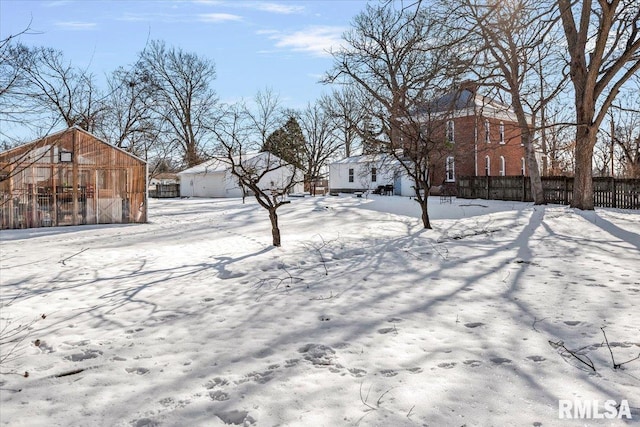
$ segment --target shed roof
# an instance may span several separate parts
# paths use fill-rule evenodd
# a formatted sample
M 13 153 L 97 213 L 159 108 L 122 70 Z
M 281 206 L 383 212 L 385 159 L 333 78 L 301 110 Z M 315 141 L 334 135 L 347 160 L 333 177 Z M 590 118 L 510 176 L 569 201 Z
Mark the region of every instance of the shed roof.
M 74 126 L 48 135 L 30 142 L 18 146 L 2 152 L 0 152 L 0 158 L 14 155 L 18 153 L 30 151 L 35 147 L 41 147 L 47 145 L 48 141 L 57 139 L 70 132 L 77 132 L 85 134 L 96 141 L 105 145 L 112 149 L 116 150 L 142 163 L 147 164 L 146 160 L 140 158 L 131 153 L 128 152 L 105 141 L 91 133 L 77 126 Z

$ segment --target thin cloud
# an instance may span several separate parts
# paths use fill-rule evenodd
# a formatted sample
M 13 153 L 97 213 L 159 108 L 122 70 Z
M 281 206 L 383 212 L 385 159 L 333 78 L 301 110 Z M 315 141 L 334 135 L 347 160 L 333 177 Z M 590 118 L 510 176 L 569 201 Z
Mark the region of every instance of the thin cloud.
M 218 6 L 222 6 L 255 10 L 269 13 L 290 15 L 288 14 L 298 14 L 304 12 L 305 7 L 301 5 L 297 5 L 289 3 L 283 3 L 259 1 L 232 1 L 210 0 L 194 0 L 195 5 L 196 4 Z
M 225 3 L 221 0 L 194 0 L 193 2 L 197 4 L 212 5 L 219 5 Z
M 210 22 L 217 23 L 219 22 L 242 21 L 242 17 L 238 15 L 229 14 L 225 13 L 208 13 L 206 14 L 202 14 L 198 15 L 199 20 L 205 22 Z
M 269 39 L 276 40 L 276 47 L 283 49 L 289 49 L 296 52 L 305 52 L 315 56 L 330 56 L 329 52 L 338 48 L 342 43 L 341 37 L 346 28 L 341 27 L 323 26 L 315 26 L 291 33 L 275 32 L 268 35 Z
M 70 4 L 72 2 L 69 0 L 60 0 L 56 1 L 51 1 L 44 3 L 44 6 L 47 7 L 57 7 L 66 6 Z
M 256 3 L 251 3 L 255 9 L 262 11 L 279 14 L 291 14 L 300 13 L 304 11 L 304 7 L 296 5 L 288 4 L 272 3 L 254 2 Z
M 97 27 L 97 23 L 90 22 L 70 21 L 66 21 L 62 22 L 55 22 L 55 26 L 66 30 L 81 31 L 92 30 Z

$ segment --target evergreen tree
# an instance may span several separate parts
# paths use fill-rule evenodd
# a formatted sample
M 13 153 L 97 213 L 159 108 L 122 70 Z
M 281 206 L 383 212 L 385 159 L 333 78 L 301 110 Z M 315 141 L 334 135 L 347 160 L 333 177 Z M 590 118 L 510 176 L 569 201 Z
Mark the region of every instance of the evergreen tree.
M 260 151 L 268 151 L 299 169 L 304 170 L 304 157 L 306 141 L 301 128 L 296 118 L 291 115 L 285 125 L 278 129 L 268 136 L 266 141 Z

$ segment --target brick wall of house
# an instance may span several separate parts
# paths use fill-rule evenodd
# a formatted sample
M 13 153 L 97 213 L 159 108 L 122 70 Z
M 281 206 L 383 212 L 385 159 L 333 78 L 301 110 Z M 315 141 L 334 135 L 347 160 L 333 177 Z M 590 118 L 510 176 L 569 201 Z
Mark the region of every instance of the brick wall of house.
M 505 175 L 522 175 L 522 160 L 525 156 L 524 148 L 521 144 L 520 132 L 517 123 L 510 121 L 473 115 L 454 118 L 454 142 L 451 148 L 433 157 L 435 165 L 432 175 L 432 184 L 437 187 L 446 181 L 446 157 L 453 156 L 455 160 L 455 176 L 476 176 L 476 153 L 475 149 L 476 133 L 477 128 L 477 175 L 487 175 L 486 166 L 486 158 L 489 157 L 489 175 L 497 176 L 501 174 L 501 156 L 505 162 Z M 500 124 L 504 124 L 503 141 L 500 140 Z M 487 140 L 485 129 L 488 121 L 489 135 Z M 524 174 L 529 175 L 526 169 Z M 443 140 L 445 139 L 443 129 Z
M 487 175 L 485 166 L 487 155 L 490 160 L 490 171 L 489 175 L 496 176 L 501 175 L 501 156 L 505 161 L 505 175 L 522 175 L 522 160 L 525 155 L 523 144 L 521 144 L 520 131 L 517 123 L 493 118 L 487 119 L 481 118 L 482 125 L 478 140 L 478 175 Z M 490 129 L 488 143 L 485 137 L 485 122 L 488 120 Z M 502 142 L 500 136 L 500 125 L 502 122 L 504 126 L 504 137 Z M 529 172 L 525 170 L 527 176 Z

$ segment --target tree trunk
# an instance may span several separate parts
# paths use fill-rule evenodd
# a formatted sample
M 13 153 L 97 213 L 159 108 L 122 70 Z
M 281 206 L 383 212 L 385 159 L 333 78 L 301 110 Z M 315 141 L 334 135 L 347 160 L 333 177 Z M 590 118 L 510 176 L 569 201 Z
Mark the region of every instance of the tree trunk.
M 421 218 L 425 229 L 432 229 L 427 208 L 427 203 L 426 199 L 421 203 L 421 207 L 422 213 Z
M 272 229 L 273 246 L 277 247 L 281 247 L 281 242 L 280 231 L 278 225 L 278 218 L 277 213 L 275 208 L 271 208 L 269 211 L 269 215 L 271 223 Z
M 418 192 L 416 199 L 420 205 L 421 209 L 421 218 L 423 225 L 424 229 L 432 229 L 428 212 L 428 200 L 429 188 L 424 188 L 425 195 L 423 198 Z
M 532 195 L 534 205 L 541 205 L 546 204 L 538 163 L 535 155 L 535 151 L 532 142 L 531 134 L 527 129 L 521 134 L 522 141 L 525 147 L 526 164 L 529 171 Z
M 578 126 L 576 131 L 575 166 L 575 176 L 573 190 L 573 195 L 571 203 L 571 207 L 583 210 L 594 210 L 593 190 L 592 167 L 593 154 L 596 136 L 595 132 L 591 132 L 591 128 L 586 126 Z

